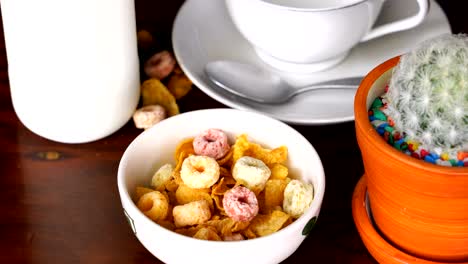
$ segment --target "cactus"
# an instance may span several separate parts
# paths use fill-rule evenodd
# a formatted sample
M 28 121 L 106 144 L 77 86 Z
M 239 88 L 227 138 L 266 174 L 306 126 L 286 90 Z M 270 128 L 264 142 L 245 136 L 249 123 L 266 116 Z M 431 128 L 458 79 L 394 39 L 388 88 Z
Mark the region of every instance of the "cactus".
M 386 96 L 387 102 L 387 107 L 384 111 L 386 115 L 393 119 L 396 129 L 405 133 L 408 139 L 418 141 L 430 151 L 438 154 L 445 153 L 456 155 L 456 151 L 467 150 L 468 144 L 468 36 L 461 34 L 456 35 L 446 34 L 426 41 L 408 53 L 401 56 L 399 64 L 394 68 Z

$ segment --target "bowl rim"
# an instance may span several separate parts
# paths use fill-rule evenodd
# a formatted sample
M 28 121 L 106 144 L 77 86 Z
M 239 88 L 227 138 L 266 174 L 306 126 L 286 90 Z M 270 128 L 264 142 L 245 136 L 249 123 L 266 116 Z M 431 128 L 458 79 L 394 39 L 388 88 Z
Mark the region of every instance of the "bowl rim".
M 382 77 L 382 75 L 392 70 L 399 62 L 401 55 L 399 55 L 385 61 L 374 68 L 364 77 L 360 84 L 355 96 L 354 108 L 355 118 L 355 125 L 357 129 L 362 131 L 362 135 L 373 143 L 376 149 L 386 153 L 393 159 L 405 164 L 419 169 L 425 171 L 438 174 L 443 178 L 450 178 L 457 177 L 468 178 L 468 167 L 451 167 L 438 165 L 414 158 L 403 153 L 386 143 L 373 127 L 368 119 L 367 99 L 369 91 L 371 90 L 375 82 Z
M 149 225 L 170 236 L 178 237 L 189 242 L 206 244 L 211 246 L 216 245 L 223 245 L 227 246 L 241 243 L 246 245 L 255 244 L 264 240 L 269 240 L 274 239 L 282 234 L 299 228 L 299 226 L 302 222 L 303 227 L 300 231 L 305 228 L 308 222 L 319 215 L 325 193 L 326 179 L 322 161 L 316 150 L 306 138 L 295 129 L 283 122 L 266 115 L 251 111 L 227 108 L 213 108 L 211 109 L 204 109 L 189 111 L 163 120 L 156 125 L 140 133 L 126 148 L 119 162 L 117 174 L 117 182 L 119 195 L 122 202 L 122 207 L 129 216 L 135 215 L 144 222 L 145 225 Z M 175 123 L 182 119 L 195 115 L 212 112 L 222 112 L 234 114 L 240 114 L 247 115 L 251 117 L 259 118 L 280 126 L 288 130 L 305 143 L 306 148 L 313 153 L 320 165 L 317 169 L 318 175 L 316 176 L 318 180 L 314 186 L 314 198 L 312 204 L 302 216 L 294 220 L 295 221 L 284 228 L 269 235 L 252 239 L 237 241 L 213 241 L 198 239 L 180 234 L 165 228 L 151 220 L 138 209 L 129 192 L 125 184 L 124 168 L 130 152 L 144 137 L 144 135 L 149 134 L 167 124 Z M 123 200 L 130 203 L 130 208 L 125 208 Z

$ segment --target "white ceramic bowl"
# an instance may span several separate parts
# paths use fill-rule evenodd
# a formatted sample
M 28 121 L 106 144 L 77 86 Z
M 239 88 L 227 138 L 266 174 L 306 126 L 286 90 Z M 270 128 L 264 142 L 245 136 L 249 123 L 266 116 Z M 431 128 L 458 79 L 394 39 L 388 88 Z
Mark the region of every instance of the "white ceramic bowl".
M 210 109 L 184 113 L 162 121 L 138 136 L 128 147 L 124 153 L 119 165 L 118 174 L 118 188 L 124 212 L 136 236 L 140 241 L 152 254 L 165 263 L 278 263 L 290 256 L 299 246 L 306 237 L 318 217 L 325 190 L 325 178 L 322 163 L 314 148 L 302 135 L 288 125 L 267 116 L 251 112 L 231 109 Z M 303 215 L 290 225 L 271 235 L 250 240 L 230 242 L 208 241 L 196 239 L 181 235 L 166 229 L 160 226 L 145 216 L 136 206 L 132 199 L 136 186 L 147 186 L 156 168 L 166 163 L 174 163 L 173 154 L 178 141 L 188 137 L 192 137 L 209 128 L 218 128 L 223 130 L 229 135 L 232 144 L 236 135 L 247 133 L 250 139 L 267 147 L 273 148 L 283 145 L 288 147 L 288 166 L 290 170 L 290 174 L 314 185 L 314 199 L 311 206 Z

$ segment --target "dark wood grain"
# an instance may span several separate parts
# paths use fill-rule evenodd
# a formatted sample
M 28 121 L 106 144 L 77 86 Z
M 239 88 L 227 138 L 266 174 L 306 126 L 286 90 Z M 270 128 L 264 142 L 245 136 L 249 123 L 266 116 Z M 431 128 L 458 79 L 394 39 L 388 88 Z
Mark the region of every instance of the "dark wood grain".
M 135 238 L 123 215 L 116 184 L 117 167 L 121 156 L 126 147 L 140 132 L 130 121 L 121 129 L 107 138 L 87 144 L 60 144 L 42 138 L 27 130 L 16 116 L 11 103 L 3 31 L 0 27 L 0 222 L 0 263 L 160 263 Z M 327 179 L 326 194 L 319 219 L 311 234 L 294 254 L 283 263 L 325 263 L 375 263 L 363 244 L 355 228 L 351 212 L 351 200 L 353 189 L 363 172 L 361 157 L 356 141 L 353 122 L 322 126 L 293 126 L 313 144 L 322 159 Z M 147 29 L 157 37 L 160 47 L 171 48 L 170 37 L 173 20 L 183 0 L 162 1 L 136 0 L 137 23 L 138 29 Z M 461 1 L 440 0 L 440 4 L 448 16 L 454 33 L 468 32 L 468 22 Z M 182 112 L 204 108 L 227 107 L 210 98 L 195 87 L 187 97 L 179 102 Z

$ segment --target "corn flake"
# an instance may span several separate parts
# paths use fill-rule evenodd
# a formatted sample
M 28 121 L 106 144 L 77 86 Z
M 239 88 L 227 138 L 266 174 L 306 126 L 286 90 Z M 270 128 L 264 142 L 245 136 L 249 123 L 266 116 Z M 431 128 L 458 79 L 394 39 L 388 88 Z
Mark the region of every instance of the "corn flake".
M 203 227 L 198 230 L 193 237 L 199 239 L 214 241 L 220 241 L 222 240 L 219 236 L 214 228 L 209 226 L 207 227 Z
M 141 89 L 141 93 L 143 106 L 152 105 L 160 105 L 165 108 L 168 117 L 173 116 L 179 114 L 179 108 L 174 97 L 162 82 L 155 78 L 151 78 L 143 82 Z
M 195 189 L 191 188 L 184 184 L 180 184 L 178 188 L 175 193 L 176 200 L 178 205 L 181 205 L 200 200 L 206 200 L 208 203 L 211 210 L 212 212 L 214 208 L 213 201 L 210 194 L 210 189 Z
M 284 190 L 289 182 L 288 178 L 286 179 L 271 179 L 267 181 L 265 186 L 264 193 L 264 211 L 267 212 L 274 209 L 276 207 L 281 207 L 283 203 L 284 194 Z
M 254 233 L 258 236 L 265 236 L 273 233 L 281 229 L 288 221 L 291 217 L 287 214 L 281 211 L 275 210 L 270 213 L 265 215 L 261 214 L 257 215 L 252 221 L 250 227 Z
M 195 152 L 193 146 L 193 142 L 194 138 L 189 138 L 182 140 L 176 147 L 176 149 L 174 155 L 174 159 L 179 162 L 183 162 L 183 158 L 184 160 L 186 156 L 195 154 Z M 185 153 L 182 157 L 180 156 L 182 152 Z
M 286 179 L 288 176 L 288 168 L 284 165 L 279 163 L 275 163 L 270 167 L 271 173 L 270 179 Z

